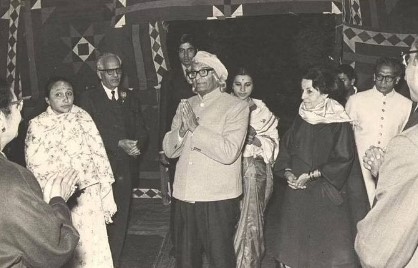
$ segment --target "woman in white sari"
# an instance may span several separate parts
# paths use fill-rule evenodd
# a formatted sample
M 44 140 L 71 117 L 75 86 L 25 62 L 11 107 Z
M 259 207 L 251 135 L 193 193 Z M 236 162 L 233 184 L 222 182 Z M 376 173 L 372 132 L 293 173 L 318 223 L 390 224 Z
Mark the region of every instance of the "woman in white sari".
M 277 128 L 278 124 L 278 120 L 276 117 L 261 100 L 251 98 L 250 96 L 253 90 L 253 79 L 246 69 L 240 68 L 238 73 L 235 76 L 232 84 L 233 94 L 239 98 L 248 102 L 250 107 L 250 121 L 246 140 L 243 153 L 243 198 L 241 204 L 241 214 L 234 240 L 234 245 L 237 258 L 237 268 L 256 268 L 261 266 L 261 261 L 264 254 L 264 236 L 263 232 L 264 224 L 264 211 L 273 189 L 273 185 L 272 166 L 278 154 L 279 137 Z
M 65 78 L 55 78 L 47 85 L 46 101 L 49 105 L 46 111 L 30 121 L 26 141 L 25 155 L 28 169 L 32 171 L 43 190 L 49 176 L 71 167 L 79 172 L 80 180 L 78 186 L 78 192 L 68 202 L 71 209 L 73 224 L 80 234 L 80 240 L 76 248 L 73 258 L 66 267 L 113 267 L 112 259 L 107 236 L 106 223 L 111 223 L 111 217 L 116 211 L 116 205 L 113 198 L 112 185 L 114 178 L 100 135 L 92 119 L 88 113 L 73 104 L 74 96 L 72 85 Z

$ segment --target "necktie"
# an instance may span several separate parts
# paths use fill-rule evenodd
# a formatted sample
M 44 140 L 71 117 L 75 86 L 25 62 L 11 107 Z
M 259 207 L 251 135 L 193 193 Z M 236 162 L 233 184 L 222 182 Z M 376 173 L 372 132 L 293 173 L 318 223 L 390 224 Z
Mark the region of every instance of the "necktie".
M 112 96 L 111 100 L 114 101 L 116 101 L 115 94 L 115 90 L 112 90 L 111 92 Z

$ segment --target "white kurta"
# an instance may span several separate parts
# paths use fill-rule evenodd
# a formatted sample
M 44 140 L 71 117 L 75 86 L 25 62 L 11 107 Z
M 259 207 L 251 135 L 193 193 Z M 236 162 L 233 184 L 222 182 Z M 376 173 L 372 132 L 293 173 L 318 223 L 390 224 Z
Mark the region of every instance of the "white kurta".
M 346 105 L 346 110 L 353 122 L 353 126 L 358 153 L 361 162 L 367 148 L 373 145 L 385 149 L 388 143 L 391 139 L 402 131 L 408 120 L 411 110 L 412 102 L 398 93 L 394 91 L 385 95 L 381 93 L 374 87 L 364 92 L 360 92 L 350 97 Z M 361 165 L 363 176 L 367 191 L 370 204 L 372 205 L 375 195 L 375 181 L 370 172 Z

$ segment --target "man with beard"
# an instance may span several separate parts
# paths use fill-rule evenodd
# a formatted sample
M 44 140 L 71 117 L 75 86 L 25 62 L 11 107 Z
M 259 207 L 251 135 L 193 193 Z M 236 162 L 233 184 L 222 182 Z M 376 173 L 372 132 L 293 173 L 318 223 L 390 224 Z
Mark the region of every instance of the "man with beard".
M 138 166 L 138 158 L 147 140 L 147 134 L 142 116 L 138 98 L 131 91 L 124 89 L 119 86 L 121 81 L 122 73 L 122 62 L 119 56 L 111 53 L 106 53 L 99 57 L 96 64 L 97 68 L 97 74 L 101 82 L 100 86 L 96 88 L 85 92 L 81 97 L 81 107 L 87 111 L 93 119 L 103 140 L 107 155 L 109 159 L 115 179 L 113 186 L 114 198 L 118 208 L 118 212 L 115 215 L 113 224 L 108 225 L 108 230 L 109 242 L 112 254 L 113 262 L 117 268 L 126 234 L 132 191 L 132 178 L 134 174 L 138 174 L 137 170 Z
M 358 232 L 355 247 L 361 262 L 364 268 L 373 267 L 418 267 L 418 231 L 417 227 L 418 217 L 418 194 L 418 131 L 416 109 L 413 109 L 408 123 L 411 127 L 392 139 L 388 145 L 384 160 L 380 170 L 374 160 L 377 156 L 365 158 L 366 164 L 373 165 L 376 173 L 379 169 L 379 179 L 377 183 L 375 205 L 368 214 L 358 225 Z M 418 39 L 412 46 L 410 51 L 405 54 L 409 56 L 405 73 L 405 78 L 410 89 L 411 97 L 414 102 L 418 102 Z M 383 158 L 380 153 L 379 162 Z

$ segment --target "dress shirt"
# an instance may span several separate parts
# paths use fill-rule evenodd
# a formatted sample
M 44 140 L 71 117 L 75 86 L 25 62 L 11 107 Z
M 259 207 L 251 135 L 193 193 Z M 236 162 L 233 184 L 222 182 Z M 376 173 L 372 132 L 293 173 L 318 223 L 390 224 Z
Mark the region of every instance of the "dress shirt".
M 102 82 L 102 85 L 104 89 L 106 94 L 111 101 L 112 99 L 112 91 L 114 91 L 114 95 L 116 100 L 120 99 L 119 98 L 118 89 L 117 87 L 113 89 L 111 89 L 107 88 Z

